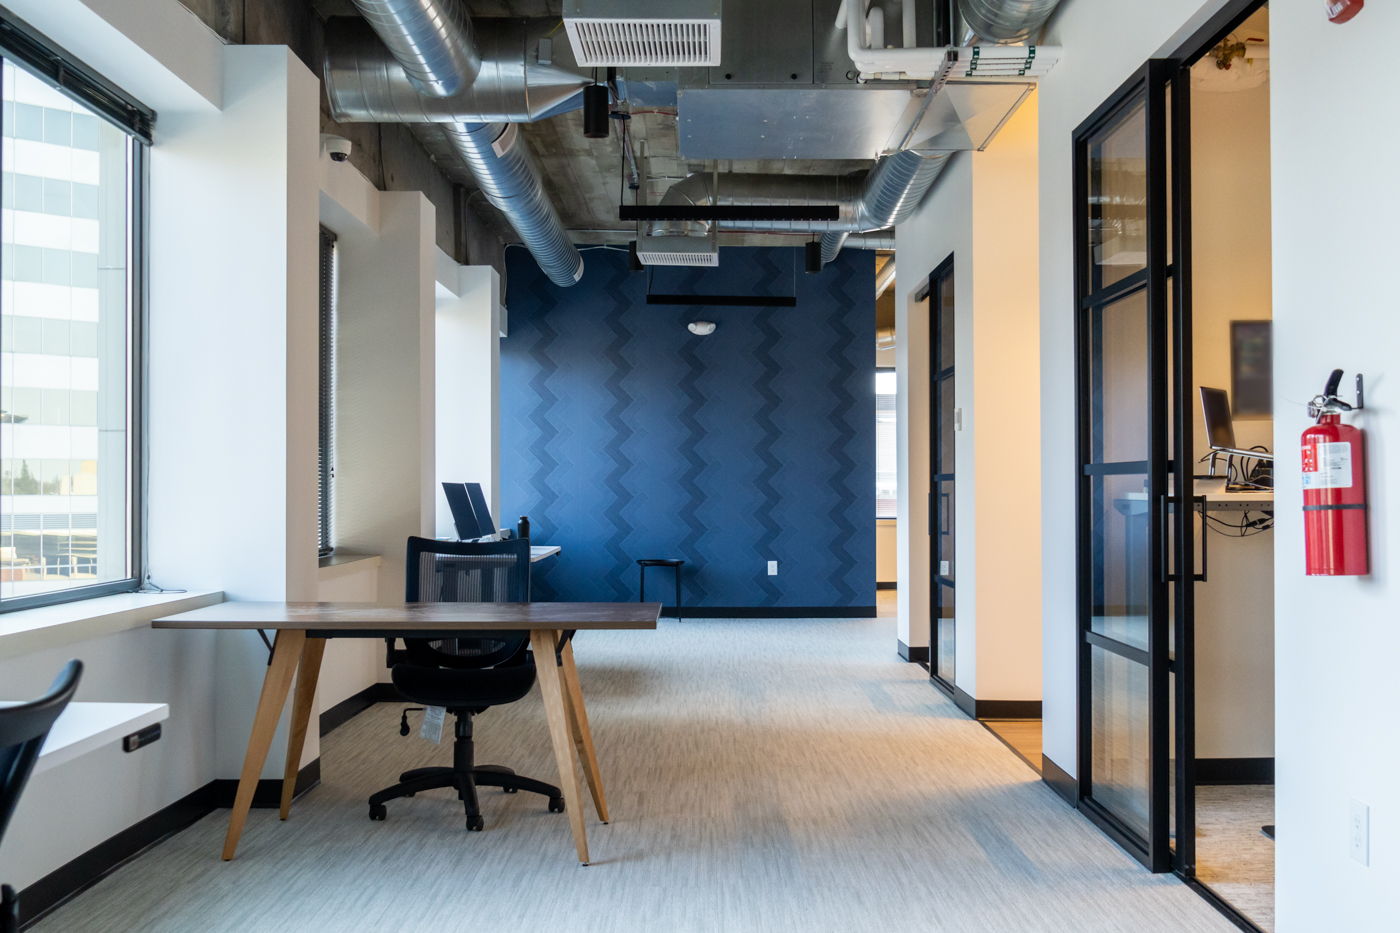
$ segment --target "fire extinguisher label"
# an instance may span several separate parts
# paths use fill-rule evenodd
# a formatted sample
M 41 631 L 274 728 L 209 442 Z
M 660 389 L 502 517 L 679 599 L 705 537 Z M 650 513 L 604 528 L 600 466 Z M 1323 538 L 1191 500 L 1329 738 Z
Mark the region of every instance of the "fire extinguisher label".
M 1302 449 L 1302 476 L 1304 489 L 1350 488 L 1353 484 L 1352 475 L 1351 442 L 1324 443 L 1305 445 Z

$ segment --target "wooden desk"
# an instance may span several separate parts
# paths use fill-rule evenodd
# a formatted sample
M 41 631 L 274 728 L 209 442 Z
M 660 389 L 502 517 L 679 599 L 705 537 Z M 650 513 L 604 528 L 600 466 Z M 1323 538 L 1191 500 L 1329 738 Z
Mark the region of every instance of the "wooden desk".
M 574 754 L 580 757 L 598 817 L 606 824 L 609 818 L 570 643 L 561 650 L 562 668 L 546 661 L 556 653 L 561 631 L 572 629 L 655 629 L 661 606 L 657 603 L 414 603 L 389 608 L 361 603 L 226 602 L 153 621 L 152 628 L 187 629 L 276 629 L 273 654 L 263 683 L 223 851 L 224 861 L 233 858 L 294 674 L 299 669 L 289 737 L 280 816 L 287 820 L 326 638 L 444 637 L 484 630 L 529 630 L 562 789 L 580 863 L 589 861 Z

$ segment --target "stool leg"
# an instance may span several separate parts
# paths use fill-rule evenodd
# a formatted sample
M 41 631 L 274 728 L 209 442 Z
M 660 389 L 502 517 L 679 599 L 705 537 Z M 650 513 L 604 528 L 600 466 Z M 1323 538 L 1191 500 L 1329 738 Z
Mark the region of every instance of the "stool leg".
M 681 583 L 679 578 L 680 570 L 679 564 L 675 569 L 676 606 L 676 618 L 678 623 L 682 620 L 681 597 Z

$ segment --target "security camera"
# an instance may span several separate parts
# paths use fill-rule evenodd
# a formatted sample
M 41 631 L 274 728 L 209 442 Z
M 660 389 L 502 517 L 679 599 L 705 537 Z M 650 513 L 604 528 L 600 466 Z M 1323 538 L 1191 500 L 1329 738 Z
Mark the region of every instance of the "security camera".
M 352 144 L 350 140 L 330 134 L 321 134 L 321 139 L 324 151 L 334 162 L 344 162 L 348 160 L 352 150 Z

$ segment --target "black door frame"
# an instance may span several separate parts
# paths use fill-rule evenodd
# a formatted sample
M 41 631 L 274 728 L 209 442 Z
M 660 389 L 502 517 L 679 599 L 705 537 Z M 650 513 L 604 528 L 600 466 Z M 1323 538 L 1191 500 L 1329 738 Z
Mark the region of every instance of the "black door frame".
M 1168 214 L 1167 61 L 1149 60 L 1074 131 L 1076 414 L 1076 462 L 1079 755 L 1078 764 L 1078 807 L 1097 826 L 1154 873 L 1172 870 L 1170 812 L 1170 648 L 1167 623 L 1168 595 L 1165 568 L 1167 523 L 1177 512 L 1168 508 L 1168 408 Z M 1142 471 L 1148 475 L 1148 563 L 1162 572 L 1148 573 L 1148 651 L 1144 653 L 1092 632 L 1093 607 L 1090 535 L 1092 438 L 1088 405 L 1092 394 L 1089 317 L 1096 310 L 1145 289 L 1148 303 L 1148 453 Z M 1091 274 L 1089 231 L 1088 148 L 1090 138 L 1138 100 L 1146 101 L 1146 267 L 1105 287 L 1096 287 Z M 1144 839 L 1093 797 L 1091 651 L 1094 646 L 1123 655 L 1148 669 L 1148 836 Z
M 1078 797 L 1081 810 L 1107 834 L 1154 872 L 1174 871 L 1244 930 L 1260 929 L 1196 878 L 1194 636 L 1195 531 L 1192 502 L 1179 494 L 1194 484 L 1192 331 L 1190 69 L 1268 0 L 1231 0 L 1167 59 L 1148 60 L 1073 133 L 1076 387 L 1082 401 L 1088 388 L 1086 311 L 1144 287 L 1148 288 L 1151 352 L 1150 405 L 1154 414 L 1149 443 L 1150 484 L 1160 508 L 1152 510 L 1153 619 L 1165 622 L 1167 590 L 1162 584 L 1172 583 L 1171 639 L 1165 624 L 1152 626 L 1148 651 L 1150 712 L 1151 838 L 1143 841 L 1092 800 L 1089 683 L 1087 523 L 1086 477 L 1081 474 L 1076 481 L 1078 629 Z M 1087 138 L 1145 89 L 1148 103 L 1148 178 L 1147 269 L 1094 294 L 1088 272 Z M 1087 425 L 1081 408 L 1076 419 L 1078 463 L 1086 463 Z M 1170 678 L 1175 676 L 1174 729 L 1157 728 L 1167 711 Z M 1170 377 L 1164 365 L 1161 336 L 1170 333 Z M 1173 494 L 1158 485 L 1158 471 L 1170 472 Z M 1170 407 L 1171 447 L 1167 449 L 1164 413 Z M 1167 777 L 1174 765 L 1175 800 L 1170 800 Z M 1167 818 L 1169 803 L 1175 803 L 1174 827 Z M 1162 320 L 1170 294 L 1170 319 Z M 1178 752 L 1169 766 L 1173 738 Z M 1176 849 L 1171 848 L 1170 830 L 1175 830 Z M 1169 449 L 1186 455 L 1166 458 Z M 1164 543 L 1169 524 L 1171 545 Z
M 956 490 L 955 473 L 939 473 L 942 456 L 943 419 L 939 385 L 943 380 L 955 377 L 956 365 L 939 370 L 938 365 L 942 358 L 941 291 L 943 281 L 951 275 L 955 277 L 954 254 L 949 254 L 930 274 L 928 279 L 930 368 L 929 377 L 930 424 L 930 483 L 928 529 L 930 539 L 930 634 L 929 671 L 934 684 L 950 697 L 956 698 L 956 683 L 944 680 L 938 673 L 939 650 L 938 629 L 942 615 L 944 587 L 955 591 L 956 566 L 950 579 L 945 579 L 940 572 L 940 539 L 944 532 L 944 509 L 939 498 L 941 482 L 953 482 Z M 952 525 L 956 522 L 955 501 L 950 497 L 946 511 Z M 956 682 L 956 661 L 953 675 Z

